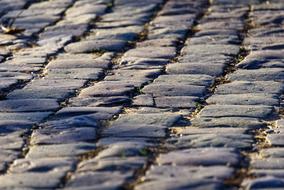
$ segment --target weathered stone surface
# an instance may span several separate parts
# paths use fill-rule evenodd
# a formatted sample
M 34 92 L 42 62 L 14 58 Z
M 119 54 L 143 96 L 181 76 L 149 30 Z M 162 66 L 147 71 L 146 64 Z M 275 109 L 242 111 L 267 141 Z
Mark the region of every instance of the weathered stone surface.
M 225 65 L 223 64 L 207 64 L 189 63 L 176 63 L 168 66 L 166 72 L 170 74 L 199 74 L 213 76 L 217 76 L 221 75 L 224 71 Z
M 130 170 L 138 169 L 142 167 L 144 167 L 143 166 L 147 160 L 147 158 L 139 156 L 135 157 L 113 157 L 101 159 L 94 158 L 84 161 L 80 162 L 78 170 L 81 172 L 85 172 L 89 171 L 102 170 L 111 172 L 112 171 L 115 169 L 115 170 L 123 172 L 127 172 Z
M 113 117 L 115 115 L 119 113 L 120 113 L 121 107 L 114 107 L 110 108 L 106 107 L 66 107 L 60 110 L 56 113 L 56 117 L 60 119 L 77 116 L 84 115 L 97 115 L 98 118 L 101 117 L 101 119 L 109 119 Z
M 257 118 L 266 119 L 273 116 L 274 108 L 269 106 L 255 105 L 207 105 L 200 113 L 200 117 L 217 117 L 215 118 L 222 117 L 250 117 Z
M 112 40 L 107 39 L 109 40 L 92 40 L 73 43 L 65 47 L 65 51 L 69 52 L 70 53 L 86 53 L 98 51 L 123 51 L 123 50 L 126 46 L 126 42 L 121 40 L 116 40 L 110 39 Z
M 69 102 L 73 105 L 71 106 L 78 107 L 76 106 L 81 107 L 86 106 L 90 107 L 105 106 L 113 106 L 126 105 L 130 103 L 130 98 L 126 96 L 114 96 L 112 97 L 94 97 L 86 98 L 82 97 L 82 98 L 77 97 L 72 99 Z
M 166 126 L 150 125 L 134 124 L 136 125 L 126 124 L 117 125 L 113 125 L 106 130 L 105 129 L 102 133 L 103 136 L 107 137 L 111 136 L 118 137 L 154 137 L 152 138 L 161 137 L 165 137 L 166 135 Z
M 93 69 L 87 68 L 82 68 L 70 69 L 66 69 L 62 68 L 64 69 L 50 69 L 47 71 L 48 75 L 47 77 L 49 78 L 58 79 L 82 79 L 93 80 L 97 80 L 102 76 L 103 72 L 103 70 L 98 68 L 91 68 Z
M 156 107 L 167 108 L 195 108 L 197 105 L 198 97 L 182 96 L 171 96 L 169 97 L 158 97 L 154 98 Z
M 284 169 L 283 158 L 268 158 L 264 160 L 252 160 L 251 162 L 251 166 L 256 169 Z
M 66 186 L 67 186 L 67 189 L 71 188 L 78 189 L 93 189 L 97 190 L 102 189 L 115 189 L 123 184 L 125 178 L 133 176 L 132 175 L 132 173 L 127 173 L 103 171 L 104 172 L 91 172 L 79 173 L 72 177 Z M 110 179 L 110 176 L 112 180 L 108 180 Z
M 131 138 L 133 137 L 125 138 L 116 138 L 113 137 L 109 138 L 103 138 L 98 141 L 98 146 L 104 147 L 106 148 L 97 155 L 97 159 L 101 159 L 117 157 L 120 158 L 127 157 L 131 157 L 142 156 L 146 157 L 148 152 L 144 150 L 146 150 L 146 148 L 153 145 L 153 142 L 151 141 L 147 138 Z
M 179 189 L 183 190 L 190 189 L 210 189 L 215 190 L 224 188 L 223 184 L 216 180 L 200 179 L 202 180 L 194 179 L 174 179 L 170 180 L 164 180 L 152 181 L 144 183 L 135 187 L 135 190 L 150 189 L 159 189 L 164 190 Z
M 248 70 L 244 70 L 242 69 L 237 71 L 230 75 L 229 75 L 228 79 L 234 81 L 245 81 L 243 80 L 250 81 L 276 81 L 283 82 L 284 74 L 284 70 L 281 68 L 262 68 L 264 69 Z
M 51 172 L 55 171 L 58 172 L 62 172 L 64 173 L 71 169 L 75 163 L 75 159 L 65 158 L 43 158 L 41 159 L 19 159 L 15 161 L 15 163 L 11 169 L 12 172 L 14 173 L 33 172 L 37 173 L 47 172 Z
M 135 86 L 132 84 L 130 84 L 126 82 L 123 83 L 119 81 L 105 81 L 103 82 L 97 83 L 96 85 L 83 89 L 80 94 L 79 97 L 96 97 L 116 96 L 120 96 L 129 95 L 134 92 Z
M 14 99 L 16 100 L 8 100 L 0 101 L 0 111 L 3 112 L 25 112 L 44 111 L 50 111 L 55 110 L 59 108 L 59 106 L 56 100 L 52 99 L 24 99 L 20 100 Z
M 92 143 L 76 143 L 74 144 L 70 143 L 72 144 L 68 144 L 48 145 L 44 145 L 34 146 L 32 147 L 27 155 L 28 158 L 35 159 L 50 157 L 61 157 L 68 156 L 73 157 L 96 150 L 96 146 Z
M 203 86 L 199 86 L 180 84 L 174 84 L 158 83 L 155 83 L 148 85 L 142 89 L 142 93 L 143 92 L 147 94 L 151 94 L 154 96 L 199 96 L 199 97 L 203 96 L 206 92 L 206 88 Z
M 284 142 L 283 137 L 284 137 L 283 133 L 280 133 L 284 130 L 280 131 L 279 130 L 280 134 L 269 134 L 268 133 L 267 138 L 271 145 L 279 147 L 284 146 Z
M 161 154 L 158 158 L 158 163 L 164 165 L 174 164 L 184 166 L 190 166 L 188 165 L 197 166 L 216 166 L 221 165 L 219 166 L 232 165 L 238 165 L 240 160 L 240 158 L 236 151 L 233 150 L 235 149 L 225 148 L 198 148 L 194 149 L 180 150 L 170 152 L 166 154 Z M 222 157 L 222 159 L 218 158 Z
M 173 146 L 181 148 L 185 148 L 189 147 L 196 148 L 217 147 L 230 147 L 235 148 L 246 149 L 250 148 L 252 143 L 253 143 L 253 138 L 251 135 L 241 134 L 195 134 L 191 135 L 183 135 L 182 137 L 178 138 L 173 138 L 168 140 L 169 146 Z
M 213 177 L 219 179 L 225 179 L 232 175 L 233 173 L 233 168 L 228 167 L 224 166 L 210 166 L 206 167 L 200 166 L 202 167 L 189 166 L 189 167 L 170 165 L 163 165 L 161 166 L 152 166 L 148 172 L 147 173 L 147 177 L 146 175 L 145 180 L 162 180 L 160 181 L 171 179 L 175 180 L 176 179 L 198 179 L 211 178 Z
M 243 182 L 242 186 L 248 189 L 267 189 L 271 188 L 273 189 L 277 188 L 281 188 L 280 189 L 284 187 L 284 180 L 280 178 L 272 177 L 261 177 L 263 178 L 259 178 L 252 180 L 248 180 Z
M 253 169 L 252 172 L 254 176 L 261 177 L 269 176 L 283 178 L 284 174 L 284 170 L 282 169 L 278 169 L 278 168 L 276 169 Z
M 198 117 L 191 121 L 193 126 L 202 127 L 232 127 L 251 128 L 262 128 L 266 126 L 257 118 L 245 117 L 238 117 L 232 116 L 234 117 L 222 117 L 218 118 L 208 117 Z
M 51 114 L 53 113 L 51 112 L 23 112 L 21 113 L 1 113 L 0 116 L 0 120 L 15 121 L 35 122 L 39 122 L 46 118 L 47 117 Z
M 0 189 L 8 190 L 55 189 L 84 190 L 155 189 L 194 189 L 198 190 L 215 189 L 283 189 L 283 163 L 284 156 L 282 95 L 283 91 L 283 7 L 281 0 L 272 0 L 266 3 L 259 0 L 224 0 L 206 1 L 146 0 L 140 1 L 118 0 L 58 0 L 48 1 L 26 0 L 0 0 L 0 63 L 0 174 Z
M 219 45 L 203 44 L 201 45 L 197 45 L 185 46 L 182 51 L 182 54 L 185 54 L 189 52 L 193 54 L 199 54 L 204 56 L 208 55 L 217 54 L 232 55 L 236 55 L 239 51 L 239 46 L 237 45 Z
M 206 101 L 209 104 L 213 104 L 232 105 L 260 105 L 275 106 L 279 106 L 279 101 L 276 96 L 270 94 L 254 93 L 250 93 L 246 94 L 234 94 L 218 95 L 214 95 L 208 98 Z
M 160 75 L 157 79 L 156 77 L 155 82 L 160 83 L 170 83 L 176 84 L 174 83 L 183 84 L 193 85 L 206 86 L 210 86 L 213 82 L 214 78 L 208 75 L 204 75 L 190 74 L 189 75 L 183 74 L 179 74 L 175 75 L 172 74 L 168 75 Z
M 260 153 L 265 156 L 269 156 L 275 158 L 280 158 L 284 157 L 284 149 L 281 147 L 274 147 L 270 148 L 261 150 L 261 152 Z
M 135 125 L 139 124 L 146 125 L 156 125 L 171 126 L 181 118 L 181 115 L 169 113 L 151 113 L 149 114 L 121 114 L 119 118 L 113 122 L 112 121 L 112 125 L 121 125 L 125 124 L 130 125 Z
M 283 89 L 283 84 L 278 82 L 266 81 L 246 82 L 248 81 L 237 81 L 230 83 L 221 85 L 217 87 L 216 94 L 233 94 L 260 93 L 278 94 L 282 93 Z
M 31 144 L 59 144 L 72 143 L 88 141 L 95 141 L 97 132 L 95 128 L 85 127 L 72 128 L 66 124 L 66 128 L 59 128 L 61 127 L 53 128 L 49 127 L 37 130 L 32 135 L 30 141 Z
M 35 188 L 55 188 L 60 182 L 59 178 L 64 176 L 64 174 L 54 171 L 56 172 L 44 173 L 26 172 L 24 173 L 10 174 L 2 176 L 0 178 L 4 183 L 1 183 L 0 186 L 2 188 L 11 188 L 18 187 L 19 189 L 30 188 L 34 189 Z
M 47 68 L 50 69 L 65 69 L 84 68 L 108 68 L 111 64 L 110 60 L 113 55 L 108 53 L 106 53 L 101 56 L 91 56 L 87 54 L 78 54 L 72 55 L 74 54 L 68 54 L 60 56 L 56 59 L 51 61 L 48 65 Z

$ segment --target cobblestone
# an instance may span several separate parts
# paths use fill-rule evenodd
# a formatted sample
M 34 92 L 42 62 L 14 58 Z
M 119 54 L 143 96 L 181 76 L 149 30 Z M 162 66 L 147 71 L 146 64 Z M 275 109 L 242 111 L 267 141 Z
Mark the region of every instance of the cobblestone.
M 142 1 L 128 0 L 1 0 L 0 5 L 0 161 L 0 189 L 10 190 L 55 189 L 77 190 L 144 189 L 154 190 L 179 189 L 283 189 L 283 165 L 284 151 L 283 130 L 283 36 L 283 2 L 279 0 L 264 1 L 260 0 L 146 0 Z

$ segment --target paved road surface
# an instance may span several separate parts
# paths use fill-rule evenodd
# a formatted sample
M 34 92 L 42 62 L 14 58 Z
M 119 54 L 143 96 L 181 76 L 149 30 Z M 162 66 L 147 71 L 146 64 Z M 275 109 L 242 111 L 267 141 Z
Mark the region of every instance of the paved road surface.
M 284 4 L 283 0 L 143 0 L 0 0 L 0 18 L 2 25 L 0 36 L 0 171 L 0 189 L 9 190 L 51 189 L 82 190 L 163 190 L 280 189 L 284 189 L 284 114 L 282 98 L 284 87 Z

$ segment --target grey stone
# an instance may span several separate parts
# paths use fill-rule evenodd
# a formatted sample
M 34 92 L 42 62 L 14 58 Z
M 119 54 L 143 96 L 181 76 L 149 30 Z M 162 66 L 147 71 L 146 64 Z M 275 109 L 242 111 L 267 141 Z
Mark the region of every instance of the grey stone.
M 19 173 L 4 175 L 0 176 L 0 180 L 4 182 L 0 184 L 1 188 L 5 189 L 10 187 L 10 188 L 14 187 L 13 188 L 17 187 L 21 189 L 23 188 L 29 187 L 33 189 L 36 188 L 53 188 L 57 187 L 60 183 L 60 178 L 64 177 L 63 176 L 62 173 L 58 172 L 54 171 L 56 172 L 45 173 L 41 173 L 37 172 L 38 173 L 31 172 Z
M 252 169 L 252 171 L 251 171 L 254 176 L 261 177 L 270 176 L 274 177 L 283 178 L 284 176 L 284 170 L 282 169 L 278 169 L 278 168 L 276 169 Z
M 216 94 L 237 94 L 256 93 L 260 93 L 277 94 L 281 94 L 283 90 L 283 84 L 278 82 L 266 81 L 257 81 L 253 82 L 241 81 L 235 81 L 230 83 L 221 85 L 217 87 Z
M 176 53 L 176 49 L 173 47 L 157 47 L 153 48 L 145 47 L 139 47 L 128 51 L 123 55 L 126 57 L 136 57 L 157 58 L 161 58 L 170 59 L 174 57 Z
M 190 109 L 196 108 L 198 99 L 198 97 L 184 96 L 171 96 L 169 97 L 158 97 L 154 98 L 156 107 L 167 108 L 192 108 Z
M 128 105 L 130 102 L 130 98 L 126 96 L 116 96 L 112 97 L 99 97 L 81 98 L 77 97 L 70 100 L 69 101 L 72 106 L 76 107 L 76 106 L 80 107 L 85 106 L 91 107 L 104 106 L 113 106 Z
M 76 42 L 66 46 L 64 50 L 70 53 L 88 53 L 98 51 L 119 51 L 117 52 L 123 51 L 127 44 L 127 42 L 126 41 L 110 39 L 106 40 L 107 39 L 103 39 L 99 40 L 92 40 Z
M 133 92 L 135 88 L 135 86 L 126 82 L 114 81 L 104 81 L 94 84 L 96 85 L 83 89 L 79 95 L 80 98 L 91 97 L 96 97 L 116 96 L 120 96 L 131 95 Z
M 117 158 L 118 157 L 109 157 L 111 158 L 97 159 L 95 158 L 84 161 L 83 161 L 79 164 L 78 169 L 79 172 L 96 171 L 116 171 L 127 172 L 142 168 L 148 159 L 144 157 L 124 157 L 126 158 L 121 157 Z
M 90 172 L 78 173 L 71 178 L 67 184 L 67 188 L 82 189 L 80 188 L 89 189 L 116 189 L 122 185 L 125 179 L 132 176 L 132 172 L 123 173 L 119 172 L 109 171 L 102 171 L 100 172 Z
M 231 73 L 228 77 L 229 80 L 236 81 L 244 81 L 242 80 L 251 81 L 277 81 L 282 82 L 284 77 L 284 70 L 281 68 L 261 68 L 263 69 L 249 70 L 244 70 L 242 69 L 238 70 L 232 74 Z
M 195 148 L 193 149 L 179 150 L 168 152 L 170 153 L 162 154 L 160 155 L 157 160 L 158 163 L 164 165 L 170 165 L 172 164 L 182 166 L 190 166 L 188 165 L 197 166 L 218 166 L 218 165 L 222 166 L 227 166 L 229 165 L 236 166 L 240 164 L 240 157 L 237 152 L 233 149 L 227 148 Z
M 27 158 L 34 159 L 44 158 L 57 157 L 66 157 L 64 156 L 73 157 L 78 156 L 96 150 L 96 146 L 92 143 L 72 143 L 70 144 L 62 144 L 50 145 L 46 145 L 32 146 L 30 149 L 30 150 L 27 155 Z
M 74 165 L 76 160 L 75 159 L 65 158 L 43 158 L 41 159 L 19 159 L 15 160 L 15 161 L 10 169 L 11 173 L 20 173 L 31 172 L 40 173 L 47 172 L 45 173 L 52 172 L 62 172 L 64 173 L 70 170 Z
M 160 166 L 154 165 L 153 164 L 147 172 L 146 171 L 146 176 L 142 179 L 147 181 L 149 180 L 153 181 L 154 180 L 158 180 L 162 181 L 168 179 L 197 179 L 195 180 L 202 179 L 211 178 L 220 179 L 224 179 L 228 178 L 233 175 L 234 171 L 233 168 L 228 167 L 224 166 L 211 166 L 207 167 L 199 166 L 198 167 L 194 166 L 184 167 L 185 166 L 165 165 Z
M 10 79 L 12 80 L 1 80 L 0 85 L 0 93 L 3 93 L 14 85 L 18 83 L 18 81 L 14 79 Z
M 132 41 L 133 41 L 138 38 L 138 34 L 143 30 L 143 27 L 141 26 L 126 26 L 128 27 L 124 27 L 112 28 L 110 31 L 109 28 L 105 29 L 97 29 L 96 28 L 94 37 L 90 36 L 87 37 L 87 39 L 96 39 L 100 40 L 103 39 L 107 39 L 111 41 L 113 40 Z
M 106 114 L 89 114 L 85 115 L 82 115 L 63 118 L 57 118 L 59 119 L 54 118 L 53 120 L 50 120 L 42 124 L 44 126 L 49 126 L 53 128 L 57 128 L 57 127 L 61 128 L 70 127 L 83 127 L 81 126 L 88 127 L 98 127 L 99 125 L 99 119 L 101 119 Z
M 276 126 L 281 129 L 284 128 L 284 119 L 280 119 L 276 121 Z
M 1 113 L 0 116 L 0 120 L 5 120 L 20 121 L 35 122 L 39 122 L 46 118 L 47 117 L 51 114 L 53 113 L 51 112 L 26 112 L 24 113 Z
M 27 112 L 46 111 L 51 111 L 55 110 L 59 108 L 59 106 L 56 100 L 52 99 L 23 99 L 19 100 L 13 99 L 15 100 L 6 100 L 0 101 L 0 111 L 3 112 Z
M 11 79 L 22 80 L 27 81 L 31 79 L 32 79 L 32 75 L 27 73 L 18 72 L 8 71 L 8 72 L 6 71 L 4 72 L 0 72 L 0 77 L 4 79 Z
M 133 102 L 132 105 L 137 106 L 154 106 L 154 97 L 153 99 L 152 95 L 141 95 L 137 96 L 133 98 Z
M 144 125 L 153 125 L 171 126 L 181 118 L 181 115 L 177 114 L 167 113 L 156 113 L 142 114 L 138 114 L 132 113 L 134 114 L 121 114 L 119 117 L 119 118 L 112 122 L 112 125 L 126 125 L 124 124 L 131 125 L 135 125 L 139 124 Z
M 192 85 L 205 86 L 209 86 L 213 84 L 214 78 L 208 75 L 204 75 L 190 74 L 180 74 L 176 75 L 170 74 L 172 75 L 160 75 L 157 79 L 156 77 L 155 82 L 160 83 L 165 83 L 172 84 L 170 83 L 177 84 L 175 83 L 184 84 Z
M 161 39 L 165 38 L 166 39 L 171 38 L 178 39 L 180 40 L 185 38 L 183 37 L 185 37 L 189 27 L 185 26 L 180 26 L 178 27 L 174 26 L 163 28 L 161 28 L 157 26 L 153 26 L 153 28 L 150 28 L 148 35 L 148 39 Z
M 47 67 L 49 69 L 65 69 L 84 68 L 108 68 L 111 64 L 111 59 L 113 55 L 108 53 L 105 53 L 101 56 L 94 56 L 96 55 L 91 56 L 88 54 L 64 54 L 63 56 L 59 56 L 57 59 L 50 61 Z
M 146 148 L 155 145 L 151 142 L 149 138 L 134 138 L 130 137 L 126 138 L 119 138 L 111 137 L 109 138 L 103 138 L 99 140 L 97 146 L 100 146 L 106 148 L 100 152 L 97 156 L 96 158 L 99 159 L 111 158 L 115 157 L 122 158 L 128 157 L 126 158 L 133 157 L 142 156 L 147 157 L 148 153 Z
M 198 54 L 203 56 L 215 54 L 233 55 L 233 56 L 237 54 L 238 53 L 240 48 L 239 47 L 238 45 L 230 45 L 232 44 L 226 45 L 215 45 L 207 44 L 203 44 L 201 45 L 195 45 L 185 46 L 182 50 L 182 54 L 185 54 L 189 52 L 193 54 Z
M 200 117 L 249 117 L 264 119 L 267 119 L 273 116 L 274 112 L 274 108 L 269 106 L 257 105 L 209 105 L 204 107 L 200 113 Z
M 279 188 L 284 188 L 284 180 L 280 178 L 272 177 L 268 176 L 270 177 L 255 178 L 257 179 L 248 180 L 244 181 L 242 185 L 245 189 L 249 189 L 253 190 L 257 189 L 274 188 L 272 189 Z
M 67 125 L 66 124 L 66 128 L 59 128 L 61 127 L 53 128 L 50 127 L 39 129 L 33 132 L 30 140 L 30 144 L 34 145 L 37 144 L 63 144 L 70 143 L 83 142 L 94 141 L 96 138 L 97 132 L 95 128 L 85 127 L 72 128 Z
M 182 84 L 176 83 L 178 84 L 156 83 L 152 83 L 152 84 L 145 86 L 142 90 L 143 93 L 147 94 L 151 94 L 156 97 L 157 96 L 197 96 L 201 97 L 205 95 L 206 91 L 206 87 L 202 86 L 199 86 Z
M 273 169 L 275 170 L 280 169 L 284 169 L 284 164 L 283 162 L 284 158 L 267 158 L 263 160 L 261 159 L 253 159 L 250 164 L 251 164 L 251 167 L 255 169 Z
M 104 80 L 111 81 L 122 81 L 126 80 L 130 81 L 135 80 L 141 80 L 147 82 L 151 79 L 154 78 L 160 74 L 161 70 L 159 69 L 155 69 L 139 70 L 137 69 L 133 70 L 129 70 L 126 69 L 122 70 L 117 70 L 113 72 L 108 74 L 108 76 L 106 76 Z
M 267 157 L 270 156 L 268 157 L 279 158 L 283 158 L 284 156 L 284 149 L 281 147 L 271 147 L 273 148 L 263 149 L 260 151 L 260 154 Z
M 51 69 L 47 70 L 47 78 L 58 79 L 79 79 L 94 80 L 98 80 L 103 74 L 103 70 L 98 68 L 91 68 L 93 69 L 87 68 L 78 68 L 74 69 Z
M 166 126 L 152 125 L 146 125 L 140 124 L 132 125 L 125 123 L 127 124 L 116 125 L 112 125 L 108 128 L 102 132 L 102 136 L 107 137 L 113 136 L 116 137 L 150 137 L 154 138 L 165 137 L 166 135 Z
M 283 140 L 284 135 L 280 133 L 281 134 L 269 134 L 267 135 L 267 139 L 272 146 L 276 146 L 279 147 L 284 146 L 284 138 Z
M 248 94 L 234 94 L 218 95 L 214 95 L 208 98 L 206 101 L 208 104 L 212 104 L 231 105 L 260 105 L 275 106 L 279 106 L 279 102 L 278 98 L 273 95 L 269 94 L 255 93 L 250 93 Z
M 132 69 L 138 69 L 136 68 L 143 69 L 149 69 L 154 68 L 154 69 L 158 68 L 162 68 L 162 66 L 168 64 L 169 60 L 167 59 L 158 59 L 146 58 L 140 57 L 142 58 L 132 57 L 122 57 L 119 62 L 120 66 L 121 64 L 123 68 Z
M 224 72 L 225 66 L 224 64 L 208 64 L 190 63 L 174 63 L 176 64 L 171 64 L 167 66 L 166 72 L 170 74 L 199 74 L 214 76 L 218 76 L 222 74 Z
M 8 133 L 16 131 L 21 131 L 26 130 L 32 128 L 33 124 L 33 122 L 29 121 L 27 121 L 23 119 L 24 120 L 1 120 L 0 123 L 0 132 L 1 134 Z
M 217 127 L 232 127 L 248 128 L 260 129 L 258 128 L 263 128 L 266 126 L 258 118 L 244 117 L 235 117 L 237 116 L 229 117 L 221 117 L 217 118 L 207 117 L 202 117 L 198 116 L 198 117 L 191 121 L 193 126 L 200 127 L 210 127 L 214 128 Z
M 150 40 L 147 40 L 137 43 L 136 47 L 153 47 L 153 46 L 157 47 L 161 47 L 176 46 L 177 44 L 177 40 L 171 39 L 154 39 Z
M 60 119 L 77 116 L 84 115 L 98 115 L 98 117 L 100 116 L 105 119 L 109 119 L 118 114 L 121 112 L 121 107 L 66 107 L 60 110 L 55 114 L 56 118 Z
M 190 126 L 186 127 L 175 127 L 171 128 L 171 131 L 173 135 L 200 135 L 205 134 L 205 135 L 209 134 L 224 135 L 239 135 L 246 134 L 248 131 L 248 129 L 237 127 L 228 128 L 222 127 L 201 127 Z
M 167 142 L 169 147 L 174 147 L 185 148 L 189 147 L 196 148 L 217 147 L 229 147 L 243 149 L 247 149 L 251 148 L 252 145 L 254 141 L 253 142 L 253 138 L 251 135 L 241 134 L 197 134 L 195 135 L 182 135 L 182 137 L 169 139 Z
M 163 180 L 153 181 L 145 182 L 139 185 L 134 188 L 136 190 L 151 189 L 170 190 L 174 189 L 185 190 L 189 189 L 200 190 L 208 189 L 213 190 L 223 189 L 225 187 L 224 186 L 220 181 L 212 179 L 198 179 L 200 180 L 194 179 L 187 179 L 181 178 L 183 179 L 179 179 L 173 178 L 175 179 Z
M 254 51 L 245 58 L 247 59 L 245 59 L 237 65 L 238 67 L 246 69 L 255 69 L 263 67 L 270 67 L 276 62 L 283 60 L 283 52 L 281 51 L 267 50 L 264 50 L 260 51 Z
M 68 89 L 60 87 L 54 87 L 50 86 L 50 87 L 39 88 L 37 87 L 33 88 L 29 88 L 19 89 L 14 91 L 7 96 L 8 99 L 54 99 L 58 101 L 62 101 L 70 96 L 75 93 L 75 90 L 73 89 Z

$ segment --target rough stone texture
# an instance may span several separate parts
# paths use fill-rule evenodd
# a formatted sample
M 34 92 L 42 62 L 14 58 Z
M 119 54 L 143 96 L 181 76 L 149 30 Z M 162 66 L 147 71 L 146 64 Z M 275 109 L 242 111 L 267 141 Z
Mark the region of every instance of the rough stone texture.
M 151 190 L 176 189 L 212 190 L 229 189 L 283 189 L 284 166 L 283 115 L 283 62 L 284 58 L 283 43 L 284 36 L 283 23 L 284 6 L 282 0 L 217 0 L 213 1 L 201 0 L 61 0 L 44 1 L 34 0 L 0 0 L 0 7 L 0 189 L 7 190 L 59 189 L 74 190 L 90 190 L 147 189 Z

